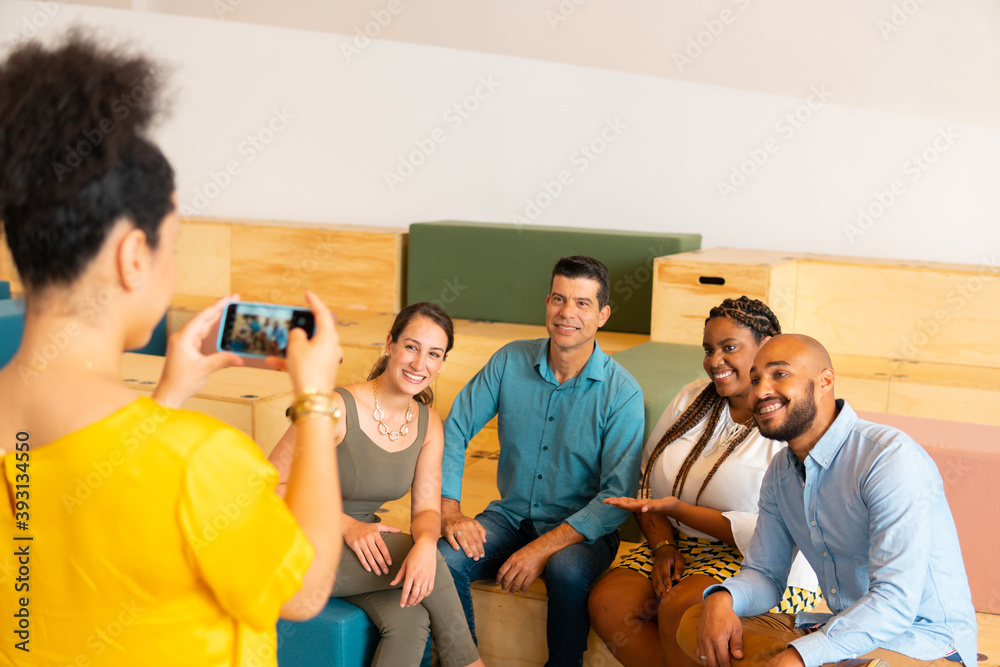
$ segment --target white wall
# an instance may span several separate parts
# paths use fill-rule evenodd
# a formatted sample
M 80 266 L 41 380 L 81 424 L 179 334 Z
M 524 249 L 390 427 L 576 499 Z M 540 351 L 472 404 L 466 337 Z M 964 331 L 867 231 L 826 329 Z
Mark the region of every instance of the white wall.
M 803 81 L 795 95 L 782 95 L 642 74 L 378 39 L 347 59 L 344 49 L 359 43 L 351 36 L 158 14 L 45 3 L 7 2 L 0 4 L 0 38 L 5 45 L 33 19 L 45 39 L 74 23 L 102 26 L 109 35 L 123 35 L 174 65 L 175 111 L 156 133 L 178 172 L 178 196 L 187 209 L 200 215 L 390 225 L 437 219 L 510 221 L 514 215 L 536 224 L 702 233 L 704 247 L 725 246 L 980 263 L 1000 249 L 1000 202 L 996 195 L 1000 129 L 850 105 L 858 91 L 840 90 L 842 75 Z M 412 174 L 390 187 L 385 176 L 432 138 L 444 139 Z M 240 169 L 222 189 L 212 182 L 228 164 Z M 462 119 L 449 109 L 464 102 L 477 108 Z M 579 149 L 590 142 L 604 152 L 591 161 Z M 247 141 L 252 134 L 271 142 L 258 152 Z M 871 210 L 873 217 L 859 221 L 858 206 Z M 919 167 L 913 157 L 923 155 L 934 163 Z M 798 113 L 797 128 L 785 118 Z M 732 180 L 741 167 L 748 178 Z M 735 191 L 719 192 L 727 180 Z

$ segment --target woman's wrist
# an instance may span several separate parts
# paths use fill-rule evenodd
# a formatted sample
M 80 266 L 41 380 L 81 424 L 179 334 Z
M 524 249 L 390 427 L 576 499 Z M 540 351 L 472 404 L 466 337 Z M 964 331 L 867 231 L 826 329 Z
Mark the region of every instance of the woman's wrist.
M 677 546 L 672 538 L 668 539 L 664 539 L 657 542 L 650 547 L 652 554 L 655 558 L 658 552 L 667 547 L 671 547 L 675 550 L 678 550 Z

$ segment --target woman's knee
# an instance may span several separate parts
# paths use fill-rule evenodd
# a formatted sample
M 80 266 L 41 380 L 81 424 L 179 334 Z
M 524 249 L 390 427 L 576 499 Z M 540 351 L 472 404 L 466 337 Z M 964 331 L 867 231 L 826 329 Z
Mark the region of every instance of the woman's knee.
M 651 583 L 641 573 L 621 568 L 612 569 L 603 579 L 596 583 L 588 598 L 588 610 L 594 626 L 616 626 L 636 620 L 646 620 L 655 618 L 657 610 L 656 598 L 653 594 Z
M 684 579 L 669 590 L 660 600 L 658 613 L 661 627 L 667 626 L 673 634 L 680 625 L 682 618 L 689 609 L 702 603 L 704 590 L 707 586 L 693 578 Z
M 392 614 L 384 613 L 377 623 L 382 638 L 423 645 L 426 641 L 430 632 L 430 619 L 426 610 L 421 604 L 405 608 L 399 608 L 398 612 L 394 610 Z

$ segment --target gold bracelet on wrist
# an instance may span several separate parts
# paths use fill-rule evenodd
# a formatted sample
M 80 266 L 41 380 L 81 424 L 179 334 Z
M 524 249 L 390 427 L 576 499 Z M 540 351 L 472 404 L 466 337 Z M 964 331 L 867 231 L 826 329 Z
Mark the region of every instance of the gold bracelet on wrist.
M 657 543 L 651 547 L 651 553 L 655 556 L 656 552 L 661 548 L 665 546 L 674 546 L 676 549 L 676 545 L 669 539 L 665 539 Z
M 290 408 L 285 413 L 294 424 L 301 418 L 319 416 L 328 417 L 335 423 L 341 418 L 341 412 L 336 408 L 331 392 L 321 391 L 312 387 L 307 387 L 298 396 Z

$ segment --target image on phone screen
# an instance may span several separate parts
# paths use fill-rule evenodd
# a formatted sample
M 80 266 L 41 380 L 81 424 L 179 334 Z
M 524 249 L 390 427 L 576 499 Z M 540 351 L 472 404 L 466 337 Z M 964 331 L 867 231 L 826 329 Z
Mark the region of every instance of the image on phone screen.
M 241 355 L 257 357 L 276 356 L 285 356 L 287 349 L 289 333 L 292 328 L 301 327 L 311 337 L 314 327 L 313 315 L 310 311 L 286 306 L 241 302 L 228 304 L 225 314 L 223 324 L 220 328 L 218 346 L 220 350 L 233 352 Z

